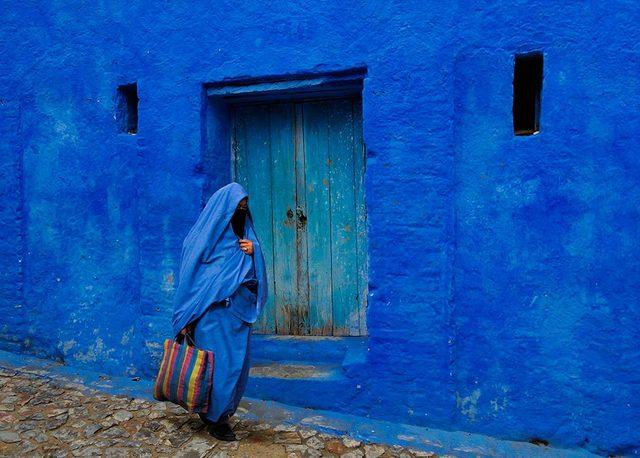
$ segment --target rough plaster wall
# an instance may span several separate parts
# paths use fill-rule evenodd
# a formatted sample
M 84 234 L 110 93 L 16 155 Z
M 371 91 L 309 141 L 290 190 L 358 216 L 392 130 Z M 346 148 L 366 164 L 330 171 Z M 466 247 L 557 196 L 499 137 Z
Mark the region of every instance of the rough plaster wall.
M 0 197 L 0 225 L 2 232 L 0 239 L 0 264 L 3 268 L 0 272 L 0 316 L 11 317 L 11 320 L 0 321 L 0 346 L 17 352 L 29 346 L 30 317 L 23 303 L 23 262 L 24 258 L 22 233 L 24 224 L 22 202 L 22 160 L 17 133 L 20 129 L 20 109 L 18 101 L 0 98 L 0 137 L 5 139 L 0 145 Z
M 509 416 L 509 433 L 534 435 L 554 441 L 570 435 L 579 445 L 603 444 L 614 426 L 619 453 L 628 453 L 638 445 L 639 404 L 638 366 L 632 361 L 640 361 L 638 321 L 640 317 L 640 266 L 637 261 L 640 214 L 640 162 L 636 132 L 640 125 L 640 63 L 636 22 L 640 15 L 610 5 L 531 9 L 532 18 L 538 26 L 523 28 L 517 10 L 499 6 L 487 12 L 479 1 L 464 28 L 465 47 L 456 59 L 455 133 L 456 163 L 456 248 L 454 278 L 455 372 L 459 415 L 464 430 L 478 427 L 500 435 Z M 540 135 L 514 138 L 510 118 L 512 87 L 507 77 L 513 70 L 512 50 L 526 51 L 534 49 L 544 50 L 544 76 Z M 486 30 L 481 41 L 472 30 Z M 506 75 L 489 80 L 480 75 Z M 611 34 L 612 29 L 632 32 Z
M 8 273 L 2 276 L 0 312 L 12 310 L 24 287 L 24 312 L 5 313 L 0 327 L 3 346 L 29 339 L 33 351 L 107 372 L 152 375 L 162 339 L 166 338 L 182 239 L 199 212 L 203 186 L 228 180 L 228 168 L 202 152 L 203 83 L 227 79 L 327 71 L 366 66 L 368 73 L 363 94 L 364 136 L 368 149 L 366 188 L 369 216 L 370 307 L 368 313 L 369 342 L 366 360 L 352 376 L 354 388 L 344 397 L 320 396 L 309 405 L 416 424 L 471 430 L 522 440 L 536 435 L 562 445 L 628 452 L 640 444 L 638 404 L 638 261 L 638 122 L 638 6 L 623 1 L 565 9 L 559 1 L 544 4 L 400 2 L 360 2 L 345 9 L 343 2 L 246 2 L 138 3 L 114 2 L 70 6 L 22 2 L 7 2 L 0 34 L 5 75 L 0 81 L 3 100 L 2 147 L 14 157 L 1 160 L 20 170 L 19 153 L 24 155 L 23 175 L 3 172 L 2 196 L 8 203 L 16 201 L 16 182 L 24 176 L 24 202 L 0 208 L 3 239 L 0 254 Z M 546 52 L 541 135 L 514 139 L 510 129 L 512 54 L 536 48 Z M 114 119 L 116 85 L 137 81 L 140 100 L 139 135 L 117 134 Z M 16 265 L 15 249 L 26 252 L 24 267 Z M 21 235 L 17 220 L 29 222 Z M 293 399 L 294 389 L 280 400 Z

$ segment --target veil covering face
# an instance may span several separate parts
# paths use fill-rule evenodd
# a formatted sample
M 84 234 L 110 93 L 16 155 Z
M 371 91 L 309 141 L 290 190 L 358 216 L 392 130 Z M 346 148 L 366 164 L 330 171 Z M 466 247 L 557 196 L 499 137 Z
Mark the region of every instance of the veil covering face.
M 264 257 L 253 224 L 251 213 L 247 212 L 245 227 L 245 237 L 253 242 L 254 250 L 253 258 L 240 250 L 231 223 L 231 219 L 240 201 L 249 195 L 239 183 L 233 182 L 217 190 L 211 197 L 183 242 L 178 284 L 174 298 L 174 308 L 172 320 L 173 331 L 176 336 L 184 327 L 200 318 L 214 302 L 222 301 L 232 295 L 242 283 L 254 262 L 255 276 L 258 282 L 256 307 L 251 322 L 255 322 L 266 300 L 267 294 L 267 281 Z

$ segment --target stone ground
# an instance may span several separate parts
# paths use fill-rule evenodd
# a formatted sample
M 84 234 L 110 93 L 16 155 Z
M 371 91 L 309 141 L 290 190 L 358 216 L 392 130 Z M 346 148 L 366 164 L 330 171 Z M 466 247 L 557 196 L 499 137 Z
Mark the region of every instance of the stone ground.
M 345 458 L 412 457 L 437 456 L 429 453 L 377 444 L 364 444 L 347 436 L 339 437 L 312 430 L 284 424 L 268 424 L 249 420 L 248 410 L 241 406 L 234 421 L 234 429 L 240 441 L 230 443 L 220 442 L 208 435 L 198 417 L 175 405 L 106 394 L 70 383 L 50 379 L 41 371 L 26 371 L 0 368 L 0 456 L 61 457 L 103 456 L 108 457 L 158 457 L 162 456 L 205 457 L 337 457 Z

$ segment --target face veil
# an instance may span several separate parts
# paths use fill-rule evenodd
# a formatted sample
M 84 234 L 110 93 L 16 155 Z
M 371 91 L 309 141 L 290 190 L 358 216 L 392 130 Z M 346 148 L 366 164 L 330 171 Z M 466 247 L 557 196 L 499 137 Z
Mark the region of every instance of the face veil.
M 246 217 L 247 217 L 248 210 L 243 208 L 239 208 L 235 210 L 235 211 L 231 219 L 232 228 L 235 234 L 239 238 L 244 238 Z

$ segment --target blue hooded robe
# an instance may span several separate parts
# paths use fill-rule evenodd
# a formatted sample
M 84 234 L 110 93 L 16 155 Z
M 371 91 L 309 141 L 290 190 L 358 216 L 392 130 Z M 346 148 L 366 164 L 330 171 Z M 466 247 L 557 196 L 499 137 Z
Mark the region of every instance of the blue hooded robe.
M 176 336 L 187 325 L 195 323 L 194 343 L 198 348 L 214 351 L 214 380 L 210 406 L 205 418 L 214 421 L 225 419 L 234 413 L 245 389 L 250 364 L 249 359 L 251 324 L 256 320 L 267 298 L 267 281 L 264 257 L 254 229 L 251 214 L 247 212 L 244 238 L 253 241 L 254 255 L 248 255 L 241 251 L 231 224 L 231 219 L 240 201 L 249 195 L 240 184 L 232 182 L 214 193 L 183 242 L 179 281 L 174 300 L 173 331 Z

